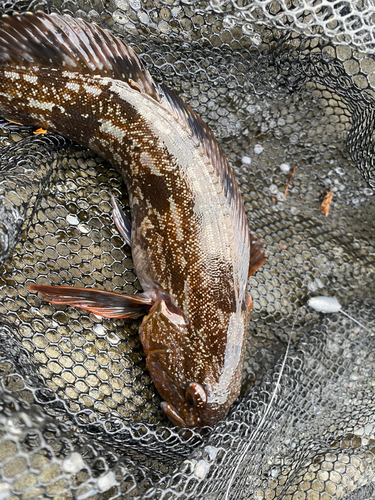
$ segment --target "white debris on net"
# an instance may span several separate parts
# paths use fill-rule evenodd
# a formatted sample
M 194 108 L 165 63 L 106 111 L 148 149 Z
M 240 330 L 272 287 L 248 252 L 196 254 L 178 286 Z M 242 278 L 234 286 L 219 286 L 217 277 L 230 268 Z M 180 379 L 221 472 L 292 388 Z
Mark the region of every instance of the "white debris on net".
M 375 423 L 371 422 L 358 428 L 354 430 L 354 435 L 355 435 L 361 438 L 361 442 L 362 446 L 366 446 L 370 444 L 374 441 L 375 435 Z
M 194 474 L 197 478 L 201 480 L 205 478 L 206 477 L 208 473 L 210 468 L 210 464 L 207 461 L 203 460 L 199 460 L 196 464 L 194 470 Z
M 262 145 L 258 144 L 257 143 L 254 147 L 254 153 L 256 154 L 260 154 L 264 151 L 264 147 Z
M 9 484 L 4 482 L 0 482 L 0 500 L 5 500 L 12 497 L 11 489 Z
M 331 313 L 340 312 L 356 323 L 370 333 L 373 333 L 362 324 L 343 310 L 341 305 L 335 297 L 331 297 L 317 296 L 318 297 L 313 297 L 308 300 L 308 305 L 314 309 L 319 312 L 326 313 Z
M 6 421 L 6 428 L 9 433 L 15 436 L 19 436 L 26 432 L 27 428 L 32 428 L 33 426 L 32 422 L 28 415 L 23 412 L 19 412 L 18 414 L 8 418 Z
M 204 450 L 212 461 L 215 460 L 217 455 L 219 451 L 219 448 L 209 445 L 205 447 Z
M 269 190 L 271 194 L 276 194 L 278 193 L 278 189 L 277 185 L 273 184 L 272 183 L 269 187 Z
M 280 201 L 284 201 L 284 196 L 282 192 L 280 191 L 279 190 L 276 184 L 271 184 L 269 187 L 269 191 L 272 195 L 276 196 L 277 200 Z
M 106 335 L 106 329 L 102 326 L 104 325 L 98 324 L 93 329 L 95 332 L 97 336 L 102 336 Z M 100 317 L 100 318 L 102 317 L 98 316 L 96 317 Z
M 290 164 L 286 163 L 282 163 L 279 168 L 280 168 L 281 171 L 285 173 L 289 172 L 291 169 L 291 168 Z
M 80 232 L 85 234 L 90 232 L 90 227 L 85 224 L 79 224 L 77 227 Z
M 61 466 L 61 468 L 64 472 L 73 474 L 87 467 L 85 463 L 81 454 L 77 452 L 73 452 L 65 458 L 63 460 Z
M 117 482 L 115 475 L 112 471 L 109 471 L 98 478 L 97 482 L 98 490 L 101 492 L 107 491 L 118 483 Z
M 75 498 L 78 500 L 87 500 L 98 496 L 98 494 L 105 492 L 109 490 L 113 487 L 119 485 L 115 475 L 112 471 L 108 471 L 96 479 L 92 478 L 87 482 L 83 486 L 76 494 Z
M 78 225 L 80 223 L 78 217 L 76 215 L 68 214 L 66 218 L 67 222 L 71 225 Z
M 332 313 L 337 312 L 341 310 L 341 305 L 335 297 L 331 297 L 317 296 L 318 297 L 313 297 L 308 300 L 308 305 L 312 308 L 319 312 L 328 313 Z

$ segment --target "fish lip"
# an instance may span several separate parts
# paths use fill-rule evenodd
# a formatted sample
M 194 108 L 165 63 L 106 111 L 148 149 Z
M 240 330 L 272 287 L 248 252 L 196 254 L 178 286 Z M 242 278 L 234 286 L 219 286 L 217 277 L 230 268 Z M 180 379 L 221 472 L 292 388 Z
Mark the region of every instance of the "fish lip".
M 160 405 L 161 409 L 173 424 L 180 427 L 186 427 L 186 423 L 185 421 L 180 414 L 173 405 L 170 404 L 165 401 L 162 401 Z

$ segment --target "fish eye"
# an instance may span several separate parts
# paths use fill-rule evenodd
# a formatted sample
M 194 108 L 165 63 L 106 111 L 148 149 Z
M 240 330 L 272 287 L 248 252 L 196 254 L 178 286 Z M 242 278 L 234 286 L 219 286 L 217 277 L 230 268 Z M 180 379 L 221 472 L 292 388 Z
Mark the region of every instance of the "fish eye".
M 200 407 L 204 406 L 207 400 L 207 396 L 205 391 L 203 387 L 199 383 L 191 382 L 187 387 L 185 391 L 185 397 L 188 404 L 192 406 L 196 406 Z
M 194 399 L 192 395 L 190 390 L 187 389 L 186 392 L 186 400 L 189 405 L 193 406 L 194 404 Z

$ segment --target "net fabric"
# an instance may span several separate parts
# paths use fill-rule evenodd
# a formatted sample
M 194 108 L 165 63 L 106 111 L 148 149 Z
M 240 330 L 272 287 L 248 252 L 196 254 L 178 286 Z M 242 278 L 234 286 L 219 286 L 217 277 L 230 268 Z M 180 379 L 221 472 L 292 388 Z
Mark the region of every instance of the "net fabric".
M 97 22 L 124 37 L 139 53 L 154 77 L 182 95 L 214 130 L 229 157 L 242 192 L 252 231 L 264 240 L 269 256 L 266 265 L 249 281 L 254 307 L 247 343 L 242 393 L 224 422 L 202 432 L 174 429 L 158 410 L 160 401 L 147 372 L 137 333 L 139 323 L 99 319 L 85 311 L 48 305 L 27 290 L 41 276 L 49 283 L 99 287 L 131 293 L 140 288 L 132 267 L 130 249 L 123 245 L 110 217 L 110 195 L 115 194 L 127 208 L 127 195 L 116 171 L 96 156 L 54 135 L 37 136 L 14 125 L 1 128 L 0 231 L 2 266 L 0 271 L 1 357 L 1 387 L 0 498 L 226 498 L 287 499 L 372 498 L 374 494 L 374 270 L 375 266 L 373 113 L 375 61 L 372 56 L 372 5 L 342 2 L 303 3 L 281 2 L 222 3 L 118 1 L 114 2 L 0 2 L 0 13 L 40 9 L 67 13 Z M 316 295 L 334 295 L 362 327 L 341 314 L 322 315 L 307 307 L 307 298 Z M 327 218 L 318 209 L 331 187 L 334 195 Z

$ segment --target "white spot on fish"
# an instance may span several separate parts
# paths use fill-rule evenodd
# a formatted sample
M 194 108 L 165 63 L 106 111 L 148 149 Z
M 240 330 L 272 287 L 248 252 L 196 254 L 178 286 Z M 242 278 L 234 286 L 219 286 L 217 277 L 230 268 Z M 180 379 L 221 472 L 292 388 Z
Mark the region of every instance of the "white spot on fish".
M 93 86 L 85 84 L 83 86 L 87 93 L 94 95 L 99 95 L 103 92 L 102 91 L 100 88 Z
M 24 74 L 23 77 L 24 80 L 31 83 L 37 83 L 38 79 L 38 77 L 34 75 L 26 74 Z
M 0 96 L 7 98 L 8 100 L 12 100 L 14 96 L 11 94 L 3 92 L 0 92 Z
M 30 106 L 31 107 L 40 109 L 45 110 L 53 111 L 53 109 L 58 108 L 63 114 L 66 110 L 61 106 L 57 106 L 55 103 L 51 102 L 42 101 L 36 100 L 32 98 L 28 98 L 28 102 Z
M 122 156 L 117 153 L 114 153 L 113 157 L 115 161 L 116 161 L 118 165 L 122 165 L 123 161 L 123 160 Z
M 13 71 L 4 71 L 4 76 L 9 79 L 14 80 L 20 79 L 20 74 Z
M 183 231 L 184 223 L 183 219 L 182 219 L 177 206 L 175 202 L 172 197 L 169 201 L 170 203 L 170 207 L 171 215 L 174 220 L 174 222 L 176 234 L 177 241 L 179 241 L 182 245 L 184 241 L 185 240 Z
M 122 140 L 125 136 L 127 132 L 123 130 L 114 124 L 112 121 L 108 120 L 102 120 L 102 122 L 100 126 L 100 131 L 101 131 L 109 135 L 118 140 Z
M 77 73 L 75 73 L 68 71 L 64 71 L 63 73 L 62 71 L 62 76 L 65 78 L 75 79 L 77 77 Z
M 76 83 L 72 82 L 67 82 L 66 84 L 66 88 L 70 90 L 77 91 L 77 93 L 80 89 L 80 85 Z

